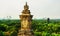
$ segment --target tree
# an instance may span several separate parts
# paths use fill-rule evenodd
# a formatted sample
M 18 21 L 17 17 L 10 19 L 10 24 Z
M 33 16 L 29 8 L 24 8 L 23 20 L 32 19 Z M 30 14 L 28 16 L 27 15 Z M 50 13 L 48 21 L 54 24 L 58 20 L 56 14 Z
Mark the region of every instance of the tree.
M 4 36 L 4 34 L 1 30 L 0 32 L 0 36 Z

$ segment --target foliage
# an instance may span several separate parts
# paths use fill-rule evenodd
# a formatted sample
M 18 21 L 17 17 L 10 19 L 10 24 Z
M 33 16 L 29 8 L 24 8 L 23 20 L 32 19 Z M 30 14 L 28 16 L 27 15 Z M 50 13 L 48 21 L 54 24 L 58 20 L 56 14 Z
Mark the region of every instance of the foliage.
M 17 31 L 12 31 L 10 34 L 10 36 L 17 36 Z
M 31 28 L 32 28 L 35 36 L 60 36 L 60 20 L 59 20 L 53 19 L 55 20 L 51 19 L 47 20 L 48 19 L 38 19 L 36 20 L 35 18 L 33 21 L 32 19 L 32 24 Z M 0 36 L 4 36 L 5 35 L 4 32 L 8 32 L 9 30 L 10 36 L 17 36 L 18 30 L 21 26 L 20 20 L 0 20 Z M 47 21 L 48 21 L 48 22 L 47 23 Z
M 0 36 L 4 36 L 4 34 L 1 30 L 0 32 Z

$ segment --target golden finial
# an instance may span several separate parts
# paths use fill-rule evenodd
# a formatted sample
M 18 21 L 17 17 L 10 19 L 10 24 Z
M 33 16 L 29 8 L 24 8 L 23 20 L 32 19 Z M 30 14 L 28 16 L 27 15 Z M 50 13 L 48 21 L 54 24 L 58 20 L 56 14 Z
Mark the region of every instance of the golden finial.
M 26 6 L 28 6 L 27 3 L 26 1 Z
M 24 9 L 29 9 L 29 6 L 27 5 L 27 1 L 24 7 Z

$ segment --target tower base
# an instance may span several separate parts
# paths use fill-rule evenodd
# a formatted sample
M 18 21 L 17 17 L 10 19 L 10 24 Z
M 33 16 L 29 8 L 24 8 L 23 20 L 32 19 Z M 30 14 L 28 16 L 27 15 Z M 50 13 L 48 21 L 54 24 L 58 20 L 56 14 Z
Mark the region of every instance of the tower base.
M 28 31 L 26 30 L 19 30 L 18 36 L 34 36 L 33 31 L 29 30 Z

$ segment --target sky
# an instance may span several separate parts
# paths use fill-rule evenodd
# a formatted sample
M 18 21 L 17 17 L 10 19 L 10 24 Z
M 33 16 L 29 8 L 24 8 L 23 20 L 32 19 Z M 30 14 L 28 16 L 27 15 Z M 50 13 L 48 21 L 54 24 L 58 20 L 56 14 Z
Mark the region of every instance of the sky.
M 29 9 L 32 15 L 33 15 L 33 19 L 37 19 L 46 18 L 56 19 L 60 19 L 60 0 L 0 0 L 0 20 L 2 18 L 6 19 L 8 17 L 6 16 L 11 16 L 12 18 L 10 19 L 20 19 L 19 16 L 20 14 L 21 16 L 21 13 L 24 8 L 25 3 L 27 2 L 28 6 L 29 4 Z

